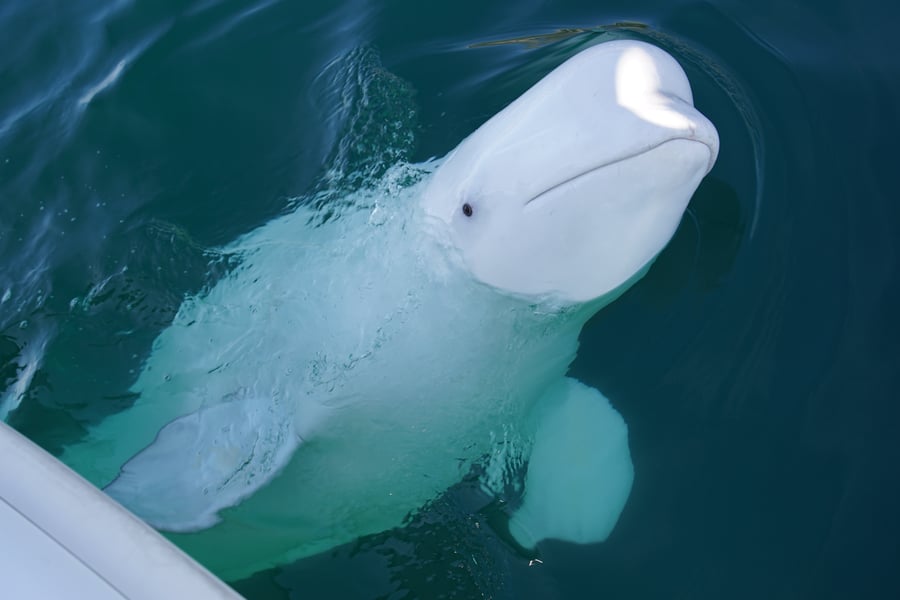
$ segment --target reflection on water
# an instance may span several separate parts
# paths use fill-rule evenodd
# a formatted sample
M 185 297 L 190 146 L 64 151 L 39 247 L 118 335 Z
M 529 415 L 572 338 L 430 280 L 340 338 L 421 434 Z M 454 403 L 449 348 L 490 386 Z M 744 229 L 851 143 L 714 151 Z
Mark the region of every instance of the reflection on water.
M 80 0 L 68 3 L 9 1 L 0 8 L 0 366 L 0 416 L 55 453 L 84 434 L 84 427 L 132 404 L 129 391 L 157 333 L 169 323 L 183 298 L 213 284 L 230 265 L 211 250 L 313 196 L 325 178 L 443 154 L 566 57 L 599 40 L 623 36 L 651 40 L 673 53 L 689 72 L 696 103 L 718 127 L 723 149 L 671 245 L 643 281 L 586 327 L 573 375 L 605 391 L 629 423 L 636 476 L 632 498 L 610 540 L 594 547 L 542 544 L 538 564 L 506 545 L 474 490 L 454 489 L 399 529 L 261 575 L 240 585 L 248 596 L 445 597 L 894 597 L 899 595 L 896 505 L 900 500 L 895 434 L 900 384 L 897 247 L 900 211 L 893 194 L 894 140 L 900 128 L 896 9 L 884 3 L 813 2 L 591 2 L 459 3 L 446 7 L 405 1 L 324 3 L 230 2 L 144 3 Z M 335 79 L 343 59 L 354 52 L 382 58 L 383 68 Z M 413 115 L 406 130 L 378 127 L 389 95 Z
M 626 32 L 641 32 L 650 28 L 647 24 L 636 22 L 618 22 L 610 25 L 600 25 L 589 28 L 561 28 L 552 32 L 471 43 L 468 48 L 484 48 L 512 44 L 520 44 L 529 49 L 533 49 L 550 44 L 561 42 L 570 38 L 587 34 L 608 32 L 618 30 Z

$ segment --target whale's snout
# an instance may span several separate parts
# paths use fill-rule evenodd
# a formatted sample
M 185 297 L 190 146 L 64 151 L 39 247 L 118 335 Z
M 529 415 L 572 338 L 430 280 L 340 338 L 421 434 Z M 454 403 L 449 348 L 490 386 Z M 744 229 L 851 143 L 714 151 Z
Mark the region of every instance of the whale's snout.
M 628 106 L 641 118 L 648 119 L 660 125 L 665 141 L 679 139 L 694 142 L 703 146 L 705 150 L 704 175 L 712 169 L 718 156 L 720 142 L 717 131 L 713 124 L 688 101 L 678 96 L 670 95 L 663 95 L 652 104 L 647 102 Z
M 711 122 L 694 107 L 692 91 L 686 76 L 671 56 L 657 48 L 644 44 L 633 44 L 622 51 L 617 59 L 615 69 L 615 97 L 618 105 L 649 125 L 659 127 L 659 134 L 665 142 L 670 139 L 683 139 L 697 142 L 707 147 L 709 155 L 704 175 L 712 169 L 719 152 L 719 138 L 716 129 Z

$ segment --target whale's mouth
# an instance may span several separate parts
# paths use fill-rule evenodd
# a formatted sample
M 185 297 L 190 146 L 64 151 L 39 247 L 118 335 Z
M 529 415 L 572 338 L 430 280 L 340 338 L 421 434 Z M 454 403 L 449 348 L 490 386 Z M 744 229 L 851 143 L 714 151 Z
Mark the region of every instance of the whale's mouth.
M 674 142 L 689 142 L 707 148 L 708 158 L 705 171 L 707 174 L 712 167 L 716 157 L 713 150 L 708 143 L 693 137 L 677 137 L 667 139 L 660 143 L 620 157 L 590 168 L 574 176 L 559 182 L 533 196 L 525 202 L 524 207 L 534 209 L 540 206 L 544 200 L 551 196 L 556 196 L 567 187 L 574 187 L 586 183 L 601 172 L 615 165 L 620 164 L 649 153 L 667 144 Z

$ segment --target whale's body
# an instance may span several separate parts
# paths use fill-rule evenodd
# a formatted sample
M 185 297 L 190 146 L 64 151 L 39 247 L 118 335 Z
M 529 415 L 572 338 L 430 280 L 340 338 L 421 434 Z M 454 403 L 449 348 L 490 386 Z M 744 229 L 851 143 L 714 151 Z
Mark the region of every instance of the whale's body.
M 141 395 L 133 407 L 102 422 L 83 444 L 69 449 L 64 459 L 140 516 L 161 529 L 220 575 L 231 578 L 396 526 L 410 513 L 461 479 L 477 462 L 489 461 L 487 488 L 501 486 L 509 465 L 529 461 L 524 500 L 509 524 L 513 536 L 525 546 L 551 536 L 585 543 L 606 539 L 630 491 L 632 471 L 624 422 L 599 392 L 565 377 L 583 322 L 642 275 L 670 238 L 694 189 L 716 158 L 715 130 L 692 106 L 686 78 L 674 60 L 660 50 L 637 42 L 613 42 L 592 48 L 571 59 L 436 164 L 402 168 L 390 175 L 416 183 L 361 192 L 337 218 L 325 219 L 305 206 L 242 237 L 226 250 L 240 257 L 240 265 L 206 292 L 185 301 L 170 327 L 160 334 L 133 389 Z M 598 140 L 591 121 L 599 108 L 614 113 Z M 549 145 L 575 148 L 574 155 L 559 156 Z M 630 80 L 620 70 L 635 69 Z

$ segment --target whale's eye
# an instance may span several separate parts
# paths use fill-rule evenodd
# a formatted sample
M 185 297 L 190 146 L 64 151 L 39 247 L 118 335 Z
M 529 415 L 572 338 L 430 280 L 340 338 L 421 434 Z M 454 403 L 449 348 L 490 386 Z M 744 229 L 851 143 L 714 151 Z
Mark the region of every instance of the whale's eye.
M 470 203 L 464 203 L 462 207 L 462 211 L 465 216 L 467 217 L 471 217 L 473 213 L 473 209 Z

